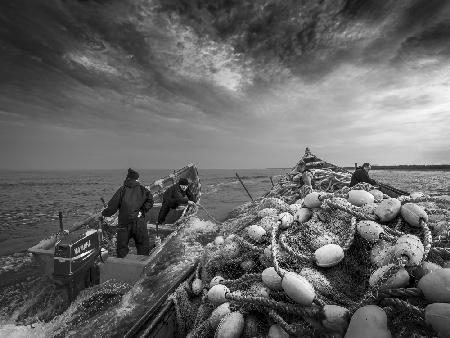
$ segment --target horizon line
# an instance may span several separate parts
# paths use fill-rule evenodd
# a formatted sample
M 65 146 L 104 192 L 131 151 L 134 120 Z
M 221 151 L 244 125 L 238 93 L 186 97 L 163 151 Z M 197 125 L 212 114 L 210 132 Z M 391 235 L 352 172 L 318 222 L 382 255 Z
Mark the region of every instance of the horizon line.
M 4 168 L 0 168 L 0 172 L 27 172 L 31 171 L 44 172 L 58 172 L 81 171 L 125 171 L 129 168 L 66 168 L 56 169 L 40 168 L 20 169 Z M 382 165 L 378 164 L 371 164 L 372 169 L 377 168 L 395 168 L 416 167 L 420 167 L 424 168 L 429 167 L 441 167 L 450 168 L 450 164 L 395 164 L 391 165 L 387 164 Z M 293 166 L 280 167 L 240 168 L 200 168 L 196 166 L 197 170 L 281 170 L 292 169 Z M 177 169 L 171 168 L 137 168 L 136 166 L 135 170 L 167 170 L 172 171 Z M 348 165 L 346 166 L 342 166 L 342 168 L 355 168 L 355 165 Z

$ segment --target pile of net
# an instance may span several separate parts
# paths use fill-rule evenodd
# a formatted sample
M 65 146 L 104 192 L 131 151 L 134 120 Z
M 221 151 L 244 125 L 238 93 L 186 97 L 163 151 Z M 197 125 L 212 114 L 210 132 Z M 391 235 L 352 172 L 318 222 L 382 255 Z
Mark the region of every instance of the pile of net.
M 323 189 L 306 193 L 302 186 L 287 175 L 264 197 L 236 209 L 222 227 L 222 234 L 207 246 L 193 278 L 179 287 L 172 297 L 175 304 L 179 335 L 191 337 L 367 337 L 448 336 L 450 331 L 450 275 L 449 200 L 432 197 L 419 193 L 392 198 L 366 183 L 349 188 L 344 185 L 350 179 L 340 174 L 339 179 L 329 178 L 321 183 Z

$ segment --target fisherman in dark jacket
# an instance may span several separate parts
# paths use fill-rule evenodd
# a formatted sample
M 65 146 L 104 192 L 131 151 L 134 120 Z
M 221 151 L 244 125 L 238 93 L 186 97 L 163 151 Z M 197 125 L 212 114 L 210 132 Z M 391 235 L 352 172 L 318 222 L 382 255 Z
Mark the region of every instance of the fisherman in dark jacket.
M 145 214 L 153 207 L 153 197 L 150 191 L 140 184 L 139 180 L 139 173 L 130 168 L 124 182 L 123 186 L 119 188 L 108 203 L 108 205 L 102 212 L 102 216 L 109 217 L 113 215 L 119 210 L 118 220 L 117 241 L 117 257 L 122 258 L 126 256 L 129 251 L 128 245 L 130 237 L 134 239 L 136 246 L 138 255 L 149 255 L 150 247 L 149 238 L 145 218 Z
M 195 204 L 196 200 L 189 188 L 189 181 L 185 178 L 181 178 L 178 183 L 170 187 L 164 192 L 163 197 L 163 201 L 158 217 L 158 225 L 160 225 L 164 222 L 167 215 L 171 209 L 176 209 L 179 205 L 186 204 Z
M 369 163 L 365 163 L 361 166 L 363 167 L 358 167 L 352 175 L 350 184 L 348 185 L 351 187 L 359 183 L 365 182 L 370 184 L 372 185 L 376 185 L 377 183 L 376 181 L 370 178 L 368 174 L 371 168 L 370 164 Z

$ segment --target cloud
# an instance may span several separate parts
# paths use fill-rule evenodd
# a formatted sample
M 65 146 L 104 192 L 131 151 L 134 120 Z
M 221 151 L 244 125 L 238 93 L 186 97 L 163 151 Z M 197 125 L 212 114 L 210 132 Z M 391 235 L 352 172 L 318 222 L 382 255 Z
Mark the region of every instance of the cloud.
M 450 147 L 445 126 L 450 124 L 448 95 L 450 71 L 448 56 L 449 29 L 446 20 L 450 7 L 446 2 L 406 1 L 354 1 L 286 2 L 269 1 L 261 8 L 254 2 L 235 3 L 230 9 L 222 1 L 213 6 L 197 8 L 194 1 L 184 5 L 176 1 L 164 4 L 157 1 L 65 2 L 56 7 L 34 3 L 16 9 L 0 3 L 0 9 L 10 14 L 0 18 L 1 24 L 12 29 L 0 32 L 1 49 L 0 60 L 0 131 L 5 132 L 10 126 L 34 135 L 36 142 L 35 152 L 44 151 L 49 143 L 31 130 L 50 130 L 49 140 L 55 141 L 59 136 L 68 135 L 66 146 L 81 159 L 88 143 L 104 138 L 92 151 L 104 152 L 103 161 L 109 164 L 119 152 L 122 160 L 138 158 L 133 153 L 145 158 L 150 146 L 157 162 L 172 166 L 182 156 L 199 159 L 208 167 L 233 166 L 278 166 L 282 163 L 291 164 L 298 151 L 308 145 L 342 164 L 352 163 L 357 156 L 369 156 L 379 163 L 411 161 L 427 158 L 443 159 L 441 147 Z M 23 141 L 16 146 L 27 152 Z M 107 140 L 118 150 L 112 151 Z M 77 143 L 77 137 L 85 141 Z

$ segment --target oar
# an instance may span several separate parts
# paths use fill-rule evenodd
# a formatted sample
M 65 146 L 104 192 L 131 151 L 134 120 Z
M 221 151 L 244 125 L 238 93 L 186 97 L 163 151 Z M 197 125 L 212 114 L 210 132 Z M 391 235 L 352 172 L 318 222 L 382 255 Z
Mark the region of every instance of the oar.
M 59 220 L 60 232 L 63 233 L 64 233 L 63 222 L 63 215 L 61 211 L 59 211 L 58 214 Z
M 101 212 L 94 214 L 79 222 L 73 224 L 69 229 L 69 233 L 77 230 L 94 220 L 101 216 Z
M 384 183 L 376 181 L 376 184 L 382 187 L 392 191 L 401 195 L 410 195 L 410 193 L 396 188 Z
M 237 172 L 236 171 L 236 176 L 244 188 L 248 195 L 252 201 L 252 202 L 254 201 L 251 195 L 247 189 L 243 182 L 239 176 Z

